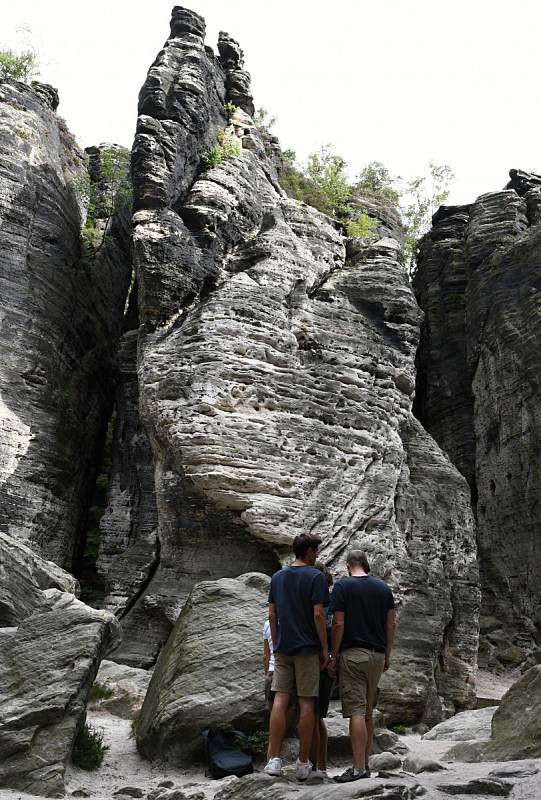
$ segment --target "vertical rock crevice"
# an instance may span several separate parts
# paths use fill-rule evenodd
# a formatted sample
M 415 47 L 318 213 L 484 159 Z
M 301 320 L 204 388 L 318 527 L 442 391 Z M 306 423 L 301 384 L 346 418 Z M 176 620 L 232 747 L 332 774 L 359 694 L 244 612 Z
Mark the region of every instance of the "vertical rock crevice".
M 71 570 L 79 558 L 87 510 L 100 455 L 99 443 L 110 407 L 115 342 L 119 335 L 130 270 L 123 249 L 129 242 L 128 217 L 121 235 L 112 235 L 100 258 L 91 263 L 81 257 L 81 227 L 85 213 L 79 188 L 86 179 L 86 160 L 55 109 L 58 99 L 54 93 L 15 82 L 0 83 L 1 193 L 3 200 L 0 212 L 0 349 L 0 529 L 35 546 L 44 555 Z

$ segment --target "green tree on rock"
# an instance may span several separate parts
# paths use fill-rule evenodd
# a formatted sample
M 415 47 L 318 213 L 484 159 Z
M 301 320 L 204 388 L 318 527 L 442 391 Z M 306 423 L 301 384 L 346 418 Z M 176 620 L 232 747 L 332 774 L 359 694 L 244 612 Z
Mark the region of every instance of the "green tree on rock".
M 94 163 L 95 168 L 75 186 L 87 207 L 87 217 L 82 233 L 84 247 L 88 255 L 95 255 L 104 245 L 113 215 L 132 203 L 132 188 L 130 170 L 130 150 L 118 145 L 111 145 L 95 151 L 98 161 Z M 89 163 L 93 163 L 93 155 Z
M 332 216 L 341 220 L 348 216 L 351 188 L 348 184 L 346 176 L 347 162 L 340 156 L 334 153 L 331 147 L 328 145 L 313 153 L 308 156 L 306 168 L 306 175 L 320 191 L 322 195 L 324 208 L 319 209 Z
M 386 166 L 382 162 L 376 161 L 371 161 L 363 168 L 358 176 L 354 189 L 362 194 L 367 194 L 377 199 L 390 204 L 397 205 L 400 199 L 400 191 L 396 188 L 397 178 L 393 177 Z
M 406 182 L 401 203 L 401 211 L 405 223 L 406 233 L 405 248 L 410 264 L 410 273 L 414 271 L 419 239 L 430 229 L 432 217 L 440 206 L 448 198 L 450 185 L 454 177 L 454 173 L 449 165 L 438 165 L 433 161 L 429 161 L 429 181 L 424 177 L 417 177 Z
M 38 68 L 36 56 L 33 50 L 28 50 L 18 53 L 10 49 L 2 49 L 0 52 L 0 80 L 17 80 L 25 83 L 29 83 L 36 73 Z

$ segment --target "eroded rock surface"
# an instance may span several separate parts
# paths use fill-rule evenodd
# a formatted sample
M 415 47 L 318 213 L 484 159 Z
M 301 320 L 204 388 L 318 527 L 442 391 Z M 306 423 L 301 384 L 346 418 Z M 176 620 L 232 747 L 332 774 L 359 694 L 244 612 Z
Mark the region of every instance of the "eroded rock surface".
M 141 709 L 152 675 L 150 671 L 139 669 L 107 660 L 102 660 L 94 683 L 99 687 L 98 698 L 91 695 L 93 708 L 101 711 L 105 711 L 122 718 L 132 720 Z
M 443 710 L 463 709 L 474 703 L 473 670 L 477 645 L 478 583 L 473 525 L 467 485 L 411 414 L 420 315 L 405 274 L 401 245 L 391 236 L 395 223 L 382 214 L 374 240 L 345 240 L 341 227 L 315 209 L 287 198 L 277 182 L 276 160 L 245 110 L 238 108 L 228 121 L 223 103 L 229 101 L 227 72 L 237 56 L 230 39 L 220 62 L 204 46 L 202 20 L 178 7 L 173 14 L 171 37 L 157 59 L 142 90 L 134 159 L 136 202 L 134 249 L 140 292 L 139 382 L 141 411 L 155 460 L 160 562 L 138 603 L 151 627 L 153 613 L 172 626 L 194 582 L 255 570 L 272 574 L 297 533 L 310 530 L 324 537 L 323 556 L 338 575 L 343 568 L 346 549 L 356 545 L 368 549 L 374 569 L 391 583 L 401 607 L 396 659 L 382 686 L 382 705 L 390 721 L 441 720 Z M 205 170 L 200 159 L 229 120 L 228 137 L 236 137 L 243 150 Z
M 156 614 L 152 614 L 151 599 L 143 594 L 159 563 L 159 541 L 157 537 L 157 513 L 154 488 L 154 463 L 148 439 L 142 427 L 139 412 L 139 392 L 137 376 L 137 329 L 122 335 L 117 353 L 118 375 L 115 404 L 116 413 L 112 448 L 113 456 L 108 489 L 108 505 L 100 522 L 100 544 L 96 570 L 104 577 L 106 593 L 104 606 L 121 620 L 122 642 L 114 657 L 118 662 L 147 667 L 153 664 L 171 629 L 171 622 L 161 616 L 158 609 Z
M 82 185 L 87 179 L 86 162 L 74 139 L 54 110 L 59 100 L 50 86 L 32 88 L 16 82 L 1 82 L 0 95 L 0 530 L 27 542 L 46 557 L 71 570 L 82 546 L 82 533 L 99 457 L 100 445 L 111 403 L 111 375 L 115 343 L 122 322 L 123 306 L 131 272 L 127 255 L 128 229 L 120 223 L 92 263 L 82 257 L 80 230 L 84 211 L 81 206 Z
M 493 760 L 508 760 L 541 757 L 541 664 L 528 670 L 511 688 L 503 698 L 492 720 L 492 735 L 485 752 L 487 758 Z
M 257 620 L 264 618 L 270 581 L 265 575 L 253 573 L 234 579 L 225 578 L 214 582 L 201 582 L 193 590 L 157 663 L 137 725 L 136 735 L 138 751 L 148 758 L 164 756 L 174 763 L 188 763 L 203 752 L 201 734 L 203 729 L 232 725 L 248 731 L 261 729 L 265 722 L 265 713 L 261 664 L 261 627 Z
M 292 798 L 299 800 L 353 800 L 353 798 L 382 798 L 382 800 L 413 800 L 418 796 L 419 784 L 412 779 L 375 780 L 369 779 L 341 785 L 326 783 L 322 785 L 304 785 L 292 778 L 271 778 L 264 774 L 256 774 L 230 784 L 215 795 L 215 800 L 288 800 Z
M 0 566 L 3 594 L 13 599 L 8 607 L 4 601 L 0 602 L 0 786 L 46 796 L 63 795 L 65 769 L 78 726 L 83 722 L 87 698 L 101 659 L 107 650 L 116 643 L 118 628 L 115 618 L 107 612 L 89 608 L 69 593 L 52 586 L 75 587 L 70 576 L 62 573 L 56 565 L 33 556 L 30 550 L 8 536 L 0 535 Z
M 480 196 L 472 206 L 442 208 L 434 217 L 432 230 L 423 241 L 414 284 L 418 300 L 425 313 L 419 356 L 417 416 L 469 481 L 477 515 L 477 535 L 482 582 L 485 625 L 481 662 L 495 668 L 520 663 L 540 637 L 541 624 L 538 507 L 541 495 L 540 404 L 539 389 L 541 321 L 540 308 L 540 285 L 541 227 L 539 223 L 541 180 L 538 176 L 511 170 L 511 179 L 505 190 Z
M 484 708 L 462 712 L 438 724 L 425 734 L 423 738 L 427 740 L 439 740 L 441 739 L 459 741 L 476 740 L 489 740 L 492 728 L 492 719 L 498 706 Z

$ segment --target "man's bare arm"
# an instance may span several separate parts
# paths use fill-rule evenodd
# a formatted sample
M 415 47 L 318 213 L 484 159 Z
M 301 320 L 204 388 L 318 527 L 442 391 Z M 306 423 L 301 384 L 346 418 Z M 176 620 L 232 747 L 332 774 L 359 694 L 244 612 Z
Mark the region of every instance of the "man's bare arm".
M 344 625 L 345 613 L 342 611 L 335 611 L 333 616 L 332 637 L 332 654 L 337 657 L 342 643 L 344 631 Z
M 324 609 L 322 604 L 314 604 L 313 609 L 313 616 L 316 629 L 321 645 L 321 654 L 320 658 L 321 664 L 321 669 L 326 669 L 329 660 L 326 619 Z
M 384 671 L 390 668 L 390 658 L 395 636 L 396 626 L 396 612 L 394 608 L 388 610 L 386 620 L 386 635 L 387 643 L 385 655 Z
M 342 643 L 344 630 L 344 622 L 345 616 L 343 611 L 335 611 L 333 616 L 332 637 L 332 642 L 331 653 L 334 657 L 329 666 L 329 672 L 333 677 L 336 673 L 336 667 L 338 654 Z
M 273 646 L 273 650 L 275 649 L 278 638 L 278 621 L 276 612 L 276 608 L 274 603 L 269 603 L 269 620 L 271 635 Z

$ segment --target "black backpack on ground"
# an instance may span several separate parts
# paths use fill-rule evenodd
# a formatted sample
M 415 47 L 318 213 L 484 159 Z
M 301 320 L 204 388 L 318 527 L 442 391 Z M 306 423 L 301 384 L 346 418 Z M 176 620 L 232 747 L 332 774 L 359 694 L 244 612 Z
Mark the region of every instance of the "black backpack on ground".
M 238 731 L 211 730 L 209 729 L 202 732 L 205 745 L 206 756 L 210 777 L 217 779 L 232 775 L 239 777 L 252 773 L 254 769 L 252 758 L 249 754 L 240 750 L 239 741 L 247 738 L 244 734 Z

